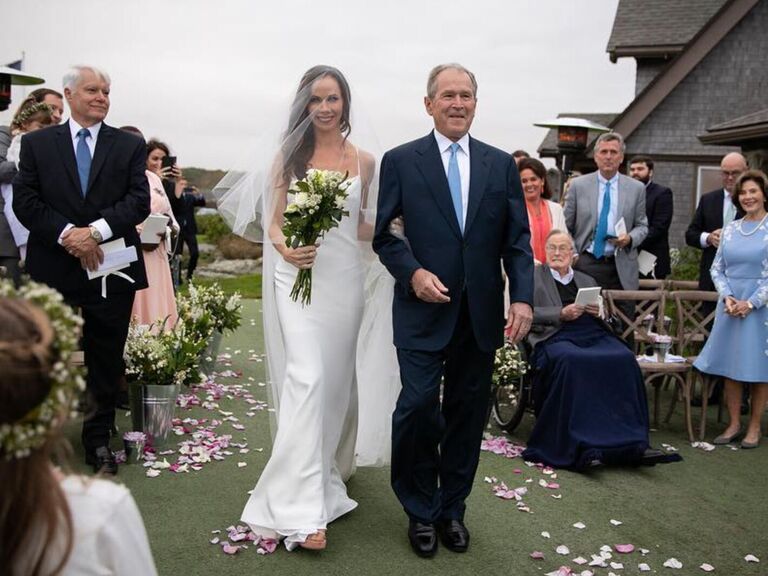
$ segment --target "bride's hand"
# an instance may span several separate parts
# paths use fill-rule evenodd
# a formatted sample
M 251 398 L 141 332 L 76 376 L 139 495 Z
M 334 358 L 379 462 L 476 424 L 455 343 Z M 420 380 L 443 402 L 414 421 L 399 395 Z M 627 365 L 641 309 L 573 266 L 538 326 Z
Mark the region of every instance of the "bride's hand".
M 312 267 L 316 258 L 317 246 L 301 246 L 294 249 L 286 246 L 282 252 L 282 256 L 285 261 L 299 269 L 308 269 Z

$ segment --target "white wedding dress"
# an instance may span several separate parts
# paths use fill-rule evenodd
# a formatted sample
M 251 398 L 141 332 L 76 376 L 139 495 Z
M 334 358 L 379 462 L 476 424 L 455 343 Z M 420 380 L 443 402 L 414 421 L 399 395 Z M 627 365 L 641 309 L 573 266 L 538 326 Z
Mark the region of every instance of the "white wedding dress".
M 358 234 L 361 194 L 360 177 L 355 177 L 348 189 L 347 208 L 350 214 L 323 238 L 313 267 L 311 304 L 305 307 L 289 298 L 297 273 L 296 267 L 279 258 L 274 267 L 274 300 L 277 323 L 282 336 L 280 354 L 270 354 L 270 361 L 281 365 L 269 367 L 271 377 L 280 379 L 277 388 L 277 429 L 271 456 L 240 517 L 257 533 L 265 537 L 282 538 L 289 551 L 332 521 L 354 509 L 358 504 L 348 496 L 344 482 L 354 471 L 357 416 L 356 348 L 363 315 L 365 269 Z

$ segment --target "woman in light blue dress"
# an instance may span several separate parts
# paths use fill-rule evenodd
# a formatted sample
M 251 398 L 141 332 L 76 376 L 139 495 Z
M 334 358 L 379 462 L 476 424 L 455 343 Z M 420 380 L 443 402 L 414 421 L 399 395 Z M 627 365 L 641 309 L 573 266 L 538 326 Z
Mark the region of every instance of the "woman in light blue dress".
M 768 200 L 766 196 L 768 181 L 765 174 L 754 169 L 741 174 L 734 192 L 733 203 L 746 214 L 742 219 L 736 220 L 725 227 L 711 271 L 712 279 L 721 298 L 718 303 L 714 325 L 710 336 L 694 365 L 702 373 L 724 376 L 726 401 L 729 415 L 729 426 L 714 440 L 714 444 L 727 444 L 741 435 L 740 411 L 743 385 L 751 384 L 751 408 L 749 422 L 741 444 L 741 448 L 756 448 L 761 438 L 761 420 L 768 398 L 768 285 Z

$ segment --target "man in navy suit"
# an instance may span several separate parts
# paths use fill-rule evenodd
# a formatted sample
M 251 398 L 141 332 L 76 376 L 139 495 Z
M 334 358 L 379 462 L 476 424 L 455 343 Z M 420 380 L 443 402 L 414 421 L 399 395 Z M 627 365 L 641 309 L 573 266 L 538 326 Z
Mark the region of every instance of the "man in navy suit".
M 400 366 L 402 388 L 393 417 L 392 462 L 391 483 L 410 520 L 408 534 L 413 549 L 419 556 L 430 557 L 437 551 L 437 532 L 445 546 L 456 552 L 465 552 L 470 538 L 464 522 L 465 500 L 470 492 L 479 457 L 481 439 L 486 420 L 495 349 L 502 345 L 504 330 L 516 342 L 528 333 L 532 317 L 533 265 L 528 224 L 518 172 L 512 157 L 467 135 L 475 113 L 477 85 L 473 74 L 458 64 L 446 64 L 431 70 L 424 104 L 436 128 L 426 136 L 388 151 L 382 159 L 377 220 L 373 248 L 396 280 L 393 309 L 394 340 Z M 502 261 L 509 280 L 510 302 L 506 327 L 504 321 Z M 402 217 L 406 240 L 390 231 L 390 222 Z
M 715 257 L 719 245 L 722 228 L 737 216 L 735 207 L 731 201 L 731 196 L 734 190 L 739 175 L 747 169 L 747 164 L 745 159 L 741 154 L 735 152 L 725 155 L 721 161 L 721 174 L 723 187 L 702 195 L 692 220 L 685 234 L 686 243 L 690 246 L 703 250 L 700 263 L 699 280 L 699 290 L 715 291 L 715 287 L 710 274 L 710 269 Z
M 106 73 L 91 67 L 75 67 L 64 78 L 64 92 L 71 111 L 71 119 L 64 124 L 27 134 L 22 141 L 19 170 L 14 182 L 13 208 L 20 222 L 30 230 L 26 268 L 32 278 L 58 289 L 69 304 L 80 308 L 84 320 L 82 343 L 87 370 L 87 391 L 92 402 L 83 425 L 82 437 L 87 463 L 108 473 L 116 473 L 117 465 L 109 446 L 110 433 L 113 428 L 119 383 L 124 374 L 123 354 L 135 291 L 147 287 L 140 240 L 135 227 L 147 217 L 150 211 L 149 189 L 145 173 L 146 149 L 143 139 L 133 134 L 112 128 L 103 122 L 109 110 L 110 79 Z M 135 247 L 138 259 L 120 273 L 107 276 L 102 286 L 102 279 L 88 280 L 87 270 L 96 270 L 104 257 L 99 243 L 123 237 L 126 245 Z
M 673 216 L 673 195 L 671 189 L 658 184 L 652 180 L 654 164 L 653 160 L 648 156 L 636 156 L 630 160 L 629 169 L 630 176 L 644 184 L 646 192 L 646 213 L 648 221 L 648 234 L 637 250 L 644 250 L 657 257 L 653 275 L 656 279 L 665 279 L 671 272 L 670 253 L 668 236 Z

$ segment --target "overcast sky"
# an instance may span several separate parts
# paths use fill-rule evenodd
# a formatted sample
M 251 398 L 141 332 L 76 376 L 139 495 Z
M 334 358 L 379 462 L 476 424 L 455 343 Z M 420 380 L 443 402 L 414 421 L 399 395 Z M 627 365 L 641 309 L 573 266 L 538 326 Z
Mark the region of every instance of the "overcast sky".
M 125 0 L 121 2 L 102 0 L 3 0 L 0 9 L 5 26 L 0 34 L 0 64 L 25 57 L 24 70 L 46 78 L 46 85 L 61 91 L 61 76 L 70 64 L 86 63 L 103 67 L 112 76 L 112 100 L 108 123 L 116 126 L 132 124 L 168 142 L 182 165 L 224 169 L 248 167 L 243 155 L 260 131 L 279 115 L 303 72 L 315 63 L 331 64 L 341 69 L 351 82 L 356 102 L 362 102 L 383 150 L 425 134 L 432 125 L 422 106 L 428 69 L 441 62 L 458 61 L 474 71 L 479 82 L 478 105 L 472 135 L 507 150 L 523 148 L 534 154 L 546 131 L 531 124 L 564 111 L 619 112 L 634 96 L 634 61 L 625 59 L 612 65 L 605 50 L 618 0 L 386 0 L 382 1 L 348 0 Z M 13 95 L 16 106 L 25 93 L 16 87 Z M 10 111 L 0 113 L 1 124 L 8 124 Z

